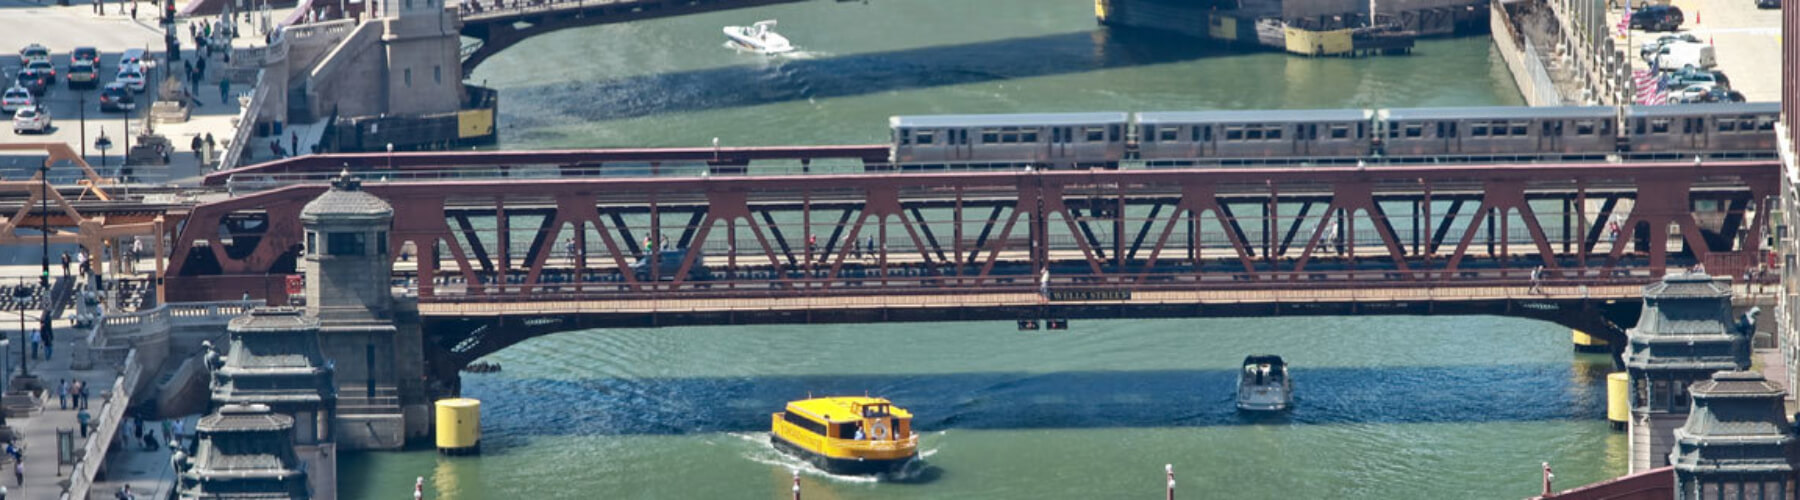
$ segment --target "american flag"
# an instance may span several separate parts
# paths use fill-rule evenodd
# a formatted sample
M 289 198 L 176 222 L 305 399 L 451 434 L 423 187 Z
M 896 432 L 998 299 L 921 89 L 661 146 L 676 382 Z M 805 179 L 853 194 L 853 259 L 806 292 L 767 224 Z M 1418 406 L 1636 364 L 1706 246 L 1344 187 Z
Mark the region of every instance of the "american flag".
M 1617 36 L 1622 38 L 1628 35 L 1629 28 L 1632 11 L 1630 0 L 1626 0 L 1624 13 L 1616 27 Z
M 1633 82 L 1636 90 L 1634 102 L 1641 105 L 1656 105 L 1667 104 L 1669 99 L 1669 92 L 1663 85 L 1657 70 L 1653 69 L 1641 69 L 1633 71 Z

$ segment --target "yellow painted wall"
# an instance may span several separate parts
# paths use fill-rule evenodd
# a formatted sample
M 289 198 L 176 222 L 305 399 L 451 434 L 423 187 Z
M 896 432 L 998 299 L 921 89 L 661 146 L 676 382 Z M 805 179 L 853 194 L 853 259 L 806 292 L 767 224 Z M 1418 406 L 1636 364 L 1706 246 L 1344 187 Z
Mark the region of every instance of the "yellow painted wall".
M 1286 50 L 1292 53 L 1302 55 L 1335 55 L 1348 53 L 1353 49 L 1351 31 L 1347 29 L 1324 31 L 1312 31 L 1291 27 L 1284 27 L 1284 34 L 1286 45 Z
M 494 109 L 484 109 L 464 110 L 458 112 L 458 133 L 459 139 L 465 139 L 493 135 L 495 126 L 494 117 Z

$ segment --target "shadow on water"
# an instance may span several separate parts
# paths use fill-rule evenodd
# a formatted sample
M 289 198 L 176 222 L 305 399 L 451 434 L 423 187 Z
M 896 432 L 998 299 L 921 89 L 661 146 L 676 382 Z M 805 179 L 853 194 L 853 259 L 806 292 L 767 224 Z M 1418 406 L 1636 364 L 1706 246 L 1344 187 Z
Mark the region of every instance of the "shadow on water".
M 1577 360 L 1573 365 L 1556 363 L 1466 366 L 1295 368 L 1295 409 L 1280 415 L 1239 414 L 1233 403 L 1237 370 L 1099 371 L 1048 373 L 1019 372 L 873 375 L 808 375 L 564 380 L 508 377 L 504 374 L 464 376 L 464 395 L 485 400 L 484 432 L 498 445 L 539 435 L 677 435 L 701 433 L 766 431 L 770 413 L 781 409 L 788 400 L 835 394 L 872 394 L 890 398 L 916 415 L 916 428 L 923 432 L 951 429 L 1034 429 L 1267 425 L 1459 423 L 1597 420 L 1603 417 L 1605 374 L 1611 364 Z
M 659 114 L 749 106 L 808 99 L 841 97 L 894 91 L 1179 62 L 1237 53 L 1189 38 L 1157 33 L 1100 29 L 1100 30 L 811 59 L 771 59 L 768 64 L 743 65 L 588 82 L 570 82 L 504 89 L 510 102 L 539 104 L 508 113 L 515 127 L 534 128 L 555 119 L 608 120 Z

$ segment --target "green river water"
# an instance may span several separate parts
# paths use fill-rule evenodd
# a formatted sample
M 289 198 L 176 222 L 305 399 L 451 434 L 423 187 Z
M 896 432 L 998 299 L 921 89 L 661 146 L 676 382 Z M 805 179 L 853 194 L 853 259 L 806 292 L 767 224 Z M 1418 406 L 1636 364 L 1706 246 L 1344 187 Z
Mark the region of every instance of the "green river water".
M 1174 464 L 1182 498 L 1522 498 L 1538 492 L 1540 461 L 1554 464 L 1560 487 L 1623 474 L 1627 443 L 1603 421 L 1606 357 L 1571 354 L 1567 328 L 1509 317 L 1369 317 L 1076 321 L 1068 331 L 1023 333 L 1006 323 L 932 323 L 579 331 L 541 337 L 493 355 L 505 372 L 464 376 L 465 395 L 484 400 L 483 456 L 446 458 L 429 449 L 388 453 L 346 453 L 340 462 L 342 498 L 401 498 L 422 475 L 431 499 L 645 498 L 788 498 L 791 468 L 800 468 L 807 499 L 902 499 L 1161 498 L 1164 463 Z M 533 38 L 484 63 L 470 78 L 502 91 L 500 147 L 512 149 L 710 145 L 848 144 L 884 141 L 888 115 L 926 113 L 1513 105 L 1522 101 L 1487 37 L 1424 41 L 1409 58 L 1315 59 L 1199 48 L 1189 40 L 1098 28 L 1086 0 L 878 0 L 865 3 L 817 2 L 563 31 Z M 808 470 L 767 445 L 768 413 L 806 394 L 865 394 L 886 396 L 917 413 L 925 466 L 904 482 L 838 478 Z M 1279 353 L 1293 363 L 1298 399 L 1290 415 L 1272 418 L 1240 417 L 1231 406 L 1236 365 L 1246 353 Z M 773 18 L 802 52 L 774 59 L 725 49 L 719 28 Z

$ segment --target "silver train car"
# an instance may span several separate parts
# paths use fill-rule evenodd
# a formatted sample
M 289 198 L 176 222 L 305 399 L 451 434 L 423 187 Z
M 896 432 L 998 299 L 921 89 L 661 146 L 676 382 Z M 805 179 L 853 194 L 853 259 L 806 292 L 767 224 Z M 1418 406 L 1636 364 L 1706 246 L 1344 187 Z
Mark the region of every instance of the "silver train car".
M 1494 107 L 1233 111 L 898 116 L 890 118 L 892 141 L 889 158 L 892 167 L 907 169 L 977 167 L 1116 168 L 1125 160 L 1139 160 L 1150 166 L 1263 163 L 1274 164 L 1340 163 L 1365 159 L 1393 162 L 1426 162 L 1636 159 L 1772 157 L 1776 144 L 1774 125 L 1779 118 L 1779 103 L 1708 103 L 1679 105 L 1610 107 Z
M 1630 153 L 1641 155 L 1663 153 L 1681 155 L 1696 151 L 1751 154 L 1773 150 L 1777 147 L 1774 127 L 1779 118 L 1780 104 L 1775 102 L 1754 103 L 1704 103 L 1662 106 L 1636 106 L 1625 110 L 1626 135 Z
M 1123 112 L 899 116 L 890 118 L 892 141 L 889 163 L 905 168 L 1030 164 L 1059 168 L 1113 167 L 1126 154 L 1128 114 Z
M 1371 111 L 1354 109 L 1332 110 L 1210 111 L 1188 112 L 1140 112 L 1135 117 L 1138 158 L 1159 159 L 1298 157 L 1361 157 L 1370 150 L 1370 125 Z
M 1430 157 L 1469 156 L 1478 157 L 1549 156 L 1553 157 L 1586 156 L 1601 157 L 1616 152 L 1618 145 L 1616 129 L 1617 111 L 1613 107 L 1595 106 L 1591 107 L 1490 107 L 1385 109 L 1378 112 L 1375 123 L 1380 128 L 1379 151 L 1386 156 L 1421 156 Z

